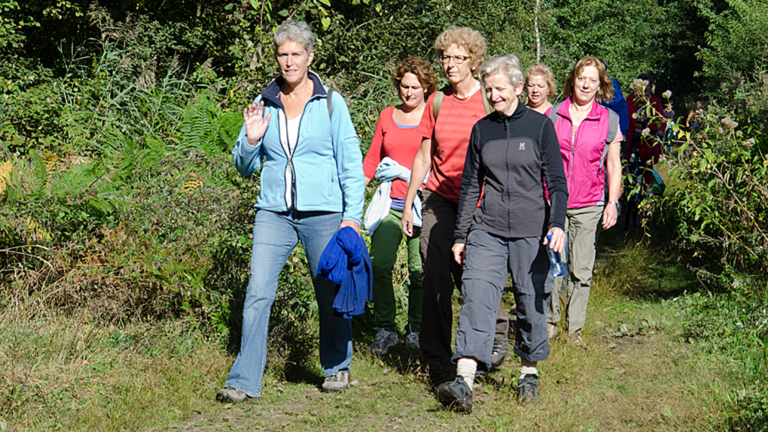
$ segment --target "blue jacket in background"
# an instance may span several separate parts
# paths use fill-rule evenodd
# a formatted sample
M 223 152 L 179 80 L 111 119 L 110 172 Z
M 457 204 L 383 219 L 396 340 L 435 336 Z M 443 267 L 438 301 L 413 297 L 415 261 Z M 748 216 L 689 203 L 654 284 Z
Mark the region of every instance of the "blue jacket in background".
M 307 103 L 301 116 L 298 139 L 291 159 L 286 153 L 280 140 L 279 112 L 284 109 L 279 95 L 282 76 L 274 79 L 254 101 L 257 105 L 263 100 L 265 105 L 264 116 L 272 115 L 264 136 L 255 147 L 246 142 L 246 129 L 244 124 L 233 151 L 235 165 L 239 173 L 245 176 L 252 175 L 261 169 L 261 186 L 255 208 L 277 212 L 284 212 L 294 208 L 299 211 L 318 211 L 343 212 L 342 219 L 361 223 L 363 212 L 365 183 L 362 165 L 362 156 L 357 135 L 344 99 L 338 92 L 332 92 L 332 119 L 329 113 L 327 103 L 327 89 L 315 73 L 308 70 L 308 77 L 314 84 L 314 92 Z M 293 203 L 286 202 L 286 188 L 293 188 Z M 291 170 L 294 184 L 287 184 L 287 173 Z
M 629 124 L 629 120 L 627 103 L 619 84 L 615 79 L 611 78 L 614 88 L 614 98 L 608 103 L 602 103 L 601 105 L 611 109 L 619 115 L 619 120 L 620 130 L 626 139 Z

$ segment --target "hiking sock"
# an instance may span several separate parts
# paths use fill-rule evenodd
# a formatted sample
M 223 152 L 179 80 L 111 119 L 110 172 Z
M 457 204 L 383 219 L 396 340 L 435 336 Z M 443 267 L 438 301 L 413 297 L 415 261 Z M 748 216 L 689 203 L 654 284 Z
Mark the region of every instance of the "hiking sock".
M 474 359 L 468 358 L 460 358 L 457 363 L 456 375 L 462 377 L 471 390 L 473 389 L 473 385 L 477 367 L 477 363 Z
M 536 366 L 521 366 L 520 377 L 521 378 L 522 378 L 526 375 L 530 374 L 534 375 L 538 375 L 537 368 Z

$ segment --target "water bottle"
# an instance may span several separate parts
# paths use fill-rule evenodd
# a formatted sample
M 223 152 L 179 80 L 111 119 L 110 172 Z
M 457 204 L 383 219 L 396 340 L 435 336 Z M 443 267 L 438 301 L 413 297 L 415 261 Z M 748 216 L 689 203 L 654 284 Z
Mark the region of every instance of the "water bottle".
M 565 265 L 562 261 L 560 253 L 554 252 L 551 248 L 552 235 L 548 233 L 547 237 L 548 243 L 547 248 L 547 252 L 551 265 L 550 272 L 554 279 L 555 278 L 565 275 L 566 271 Z

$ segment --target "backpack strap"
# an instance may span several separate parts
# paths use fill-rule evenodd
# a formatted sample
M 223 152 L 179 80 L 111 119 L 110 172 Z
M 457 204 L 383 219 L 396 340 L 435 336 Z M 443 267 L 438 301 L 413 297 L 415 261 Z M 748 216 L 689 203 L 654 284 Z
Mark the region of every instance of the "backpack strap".
M 438 114 L 445 97 L 445 92 L 449 89 L 449 85 L 448 85 L 436 91 L 434 100 L 433 101 L 433 116 L 435 120 L 437 120 Z
M 481 89 L 480 89 L 482 96 L 483 103 L 485 110 L 486 115 L 488 115 L 495 111 L 494 110 L 490 104 L 489 100 L 487 99 L 487 95 L 481 83 Z
M 435 97 L 433 101 L 433 116 L 436 120 L 445 95 L 443 91 L 442 90 L 438 90 L 435 95 Z
M 605 108 L 609 110 L 609 129 L 608 134 L 606 140 L 607 143 L 611 143 L 616 137 L 620 127 L 620 119 L 618 114 L 609 108 Z
M 604 166 L 607 155 L 609 150 L 610 144 L 615 138 L 618 132 L 620 127 L 618 114 L 609 108 L 606 107 L 609 113 L 609 127 L 608 134 L 606 138 L 606 142 L 603 153 L 600 160 L 600 170 L 602 170 Z M 606 186 L 606 192 L 607 190 L 607 184 Z
M 554 125 L 559 117 L 558 113 L 557 113 L 562 106 L 564 102 L 560 102 L 552 107 L 548 116 Z
M 445 96 L 445 92 L 449 86 L 447 86 L 435 92 L 435 97 L 433 103 L 433 115 L 436 121 L 438 116 L 439 110 L 444 100 Z M 483 103 L 485 110 L 486 116 L 494 111 L 488 100 L 485 92 L 481 87 L 480 91 L 481 91 Z
M 327 91 L 327 107 L 330 119 L 332 120 L 333 105 L 332 104 L 332 98 L 334 91 L 333 89 L 329 88 Z

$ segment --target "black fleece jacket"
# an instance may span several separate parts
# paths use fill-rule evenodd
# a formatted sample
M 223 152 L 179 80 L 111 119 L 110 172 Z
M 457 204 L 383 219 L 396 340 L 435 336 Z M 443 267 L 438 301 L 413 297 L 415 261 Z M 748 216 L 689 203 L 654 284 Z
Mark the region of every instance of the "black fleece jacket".
M 495 111 L 479 121 L 473 126 L 462 177 L 455 238 L 456 243 L 465 243 L 470 228 L 477 229 L 505 238 L 522 238 L 541 237 L 552 227 L 563 228 L 567 210 L 568 192 L 558 140 L 552 123 L 548 118 L 519 104 L 511 117 Z M 545 198 L 543 178 L 551 201 L 551 214 Z M 483 189 L 481 206 L 475 209 Z

